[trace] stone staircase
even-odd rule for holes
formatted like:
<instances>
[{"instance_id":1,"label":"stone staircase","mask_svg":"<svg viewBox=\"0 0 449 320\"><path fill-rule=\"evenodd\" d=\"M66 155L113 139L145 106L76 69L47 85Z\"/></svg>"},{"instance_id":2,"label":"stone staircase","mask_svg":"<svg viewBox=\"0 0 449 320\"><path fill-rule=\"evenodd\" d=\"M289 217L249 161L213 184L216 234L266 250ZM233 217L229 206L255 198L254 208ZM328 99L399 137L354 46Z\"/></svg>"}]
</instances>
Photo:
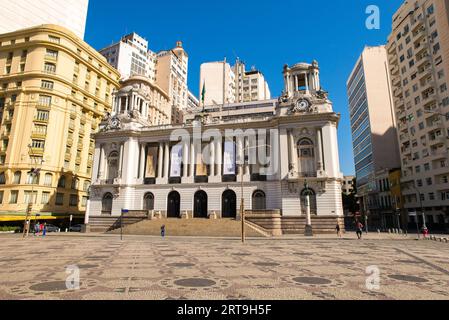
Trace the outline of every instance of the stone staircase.
<instances>
[{"instance_id":1,"label":"stone staircase","mask_svg":"<svg viewBox=\"0 0 449 320\"><path fill-rule=\"evenodd\" d=\"M89 217L89 223L88 232L99 233L104 233L119 229L121 225L120 221L120 217L115 217L107 216L101 217L100 215L96 217ZM124 217L122 223L124 228L131 225L138 223L147 218L145 217Z\"/></svg>"},{"instance_id":2,"label":"stone staircase","mask_svg":"<svg viewBox=\"0 0 449 320\"><path fill-rule=\"evenodd\" d=\"M163 224L166 228L166 236L193 236L224 237L241 237L241 222L233 219L180 219L172 218L170 219L160 219L146 220L127 225L124 229L124 234L135 235L145 235L160 236L160 229ZM246 230L246 236L251 237L262 237L269 236L268 234L261 231L260 228L254 228L247 225ZM111 230L110 233L116 234L120 233L120 230Z\"/></svg>"}]
</instances>

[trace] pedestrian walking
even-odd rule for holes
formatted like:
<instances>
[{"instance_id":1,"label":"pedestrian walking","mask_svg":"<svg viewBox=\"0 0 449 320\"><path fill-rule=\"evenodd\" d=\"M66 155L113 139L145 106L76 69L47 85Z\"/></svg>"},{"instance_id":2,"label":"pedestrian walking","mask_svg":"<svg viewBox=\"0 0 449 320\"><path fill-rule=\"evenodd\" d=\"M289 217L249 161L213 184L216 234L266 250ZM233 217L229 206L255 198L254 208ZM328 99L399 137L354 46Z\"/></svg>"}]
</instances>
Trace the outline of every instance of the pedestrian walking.
<instances>
[{"instance_id":1,"label":"pedestrian walking","mask_svg":"<svg viewBox=\"0 0 449 320\"><path fill-rule=\"evenodd\" d=\"M43 231L42 236L45 237L47 232L47 227L46 223L44 223L42 231L42 233Z\"/></svg>"},{"instance_id":2,"label":"pedestrian walking","mask_svg":"<svg viewBox=\"0 0 449 320\"><path fill-rule=\"evenodd\" d=\"M39 234L40 227L40 223L38 222L36 222L34 228L34 236L38 236Z\"/></svg>"},{"instance_id":3,"label":"pedestrian walking","mask_svg":"<svg viewBox=\"0 0 449 320\"><path fill-rule=\"evenodd\" d=\"M161 228L161 237L164 238L165 236L166 229L165 225L162 225Z\"/></svg>"},{"instance_id":4,"label":"pedestrian walking","mask_svg":"<svg viewBox=\"0 0 449 320\"><path fill-rule=\"evenodd\" d=\"M364 228L363 224L358 221L357 220L356 226L356 230L357 236L359 240L362 239L363 231L363 226Z\"/></svg>"},{"instance_id":5,"label":"pedestrian walking","mask_svg":"<svg viewBox=\"0 0 449 320\"><path fill-rule=\"evenodd\" d=\"M43 232L44 226L44 225L45 224L41 223L39 225L39 231L38 235L39 235Z\"/></svg>"},{"instance_id":6,"label":"pedestrian walking","mask_svg":"<svg viewBox=\"0 0 449 320\"><path fill-rule=\"evenodd\" d=\"M339 224L337 224L335 230L336 228L337 236L341 238L342 236L341 232L341 228Z\"/></svg>"}]
</instances>

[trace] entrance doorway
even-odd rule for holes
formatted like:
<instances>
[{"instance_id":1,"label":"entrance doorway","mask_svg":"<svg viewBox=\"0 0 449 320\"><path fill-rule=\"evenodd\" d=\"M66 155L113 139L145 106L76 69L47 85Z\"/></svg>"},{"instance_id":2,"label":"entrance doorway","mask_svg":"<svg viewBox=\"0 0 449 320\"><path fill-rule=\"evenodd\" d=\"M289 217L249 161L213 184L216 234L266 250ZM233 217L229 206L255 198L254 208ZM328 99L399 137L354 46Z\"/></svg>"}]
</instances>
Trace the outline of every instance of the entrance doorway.
<instances>
[{"instance_id":1,"label":"entrance doorway","mask_svg":"<svg viewBox=\"0 0 449 320\"><path fill-rule=\"evenodd\" d=\"M223 193L222 198L222 218L236 218L237 216L237 198L235 192L232 190L228 190Z\"/></svg>"},{"instance_id":2,"label":"entrance doorway","mask_svg":"<svg viewBox=\"0 0 449 320\"><path fill-rule=\"evenodd\" d=\"M173 191L168 195L167 210L167 218L179 218L180 216L180 195L177 191Z\"/></svg>"},{"instance_id":3,"label":"entrance doorway","mask_svg":"<svg viewBox=\"0 0 449 320\"><path fill-rule=\"evenodd\" d=\"M199 191L195 193L194 200L194 218L208 218L208 197L205 191Z\"/></svg>"}]
</instances>

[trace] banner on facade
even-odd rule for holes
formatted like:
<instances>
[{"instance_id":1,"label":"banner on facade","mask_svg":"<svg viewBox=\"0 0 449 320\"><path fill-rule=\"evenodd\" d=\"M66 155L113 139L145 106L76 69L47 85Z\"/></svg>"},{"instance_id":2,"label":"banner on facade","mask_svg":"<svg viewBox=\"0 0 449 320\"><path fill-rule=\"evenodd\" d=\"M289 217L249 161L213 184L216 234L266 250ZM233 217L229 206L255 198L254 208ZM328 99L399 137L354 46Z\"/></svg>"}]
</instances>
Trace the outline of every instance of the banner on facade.
<instances>
[{"instance_id":1,"label":"banner on facade","mask_svg":"<svg viewBox=\"0 0 449 320\"><path fill-rule=\"evenodd\" d=\"M224 155L223 170L223 174L226 175L235 175L236 173L236 150L234 142L230 140L226 140L224 146Z\"/></svg>"},{"instance_id":2,"label":"banner on facade","mask_svg":"<svg viewBox=\"0 0 449 320\"><path fill-rule=\"evenodd\" d=\"M157 157L158 155L158 147L148 147L147 150L146 168L145 173L145 178L156 178L156 170L158 163Z\"/></svg>"},{"instance_id":3,"label":"banner on facade","mask_svg":"<svg viewBox=\"0 0 449 320\"><path fill-rule=\"evenodd\" d=\"M202 152L204 149L204 144L201 149L196 154L196 176L205 177L203 176L208 176L207 170L207 166L204 162L203 160L203 156Z\"/></svg>"},{"instance_id":4,"label":"banner on facade","mask_svg":"<svg viewBox=\"0 0 449 320\"><path fill-rule=\"evenodd\" d=\"M182 146L180 145L176 145L172 147L171 154L171 160L170 177L181 177L182 159Z\"/></svg>"}]
</instances>

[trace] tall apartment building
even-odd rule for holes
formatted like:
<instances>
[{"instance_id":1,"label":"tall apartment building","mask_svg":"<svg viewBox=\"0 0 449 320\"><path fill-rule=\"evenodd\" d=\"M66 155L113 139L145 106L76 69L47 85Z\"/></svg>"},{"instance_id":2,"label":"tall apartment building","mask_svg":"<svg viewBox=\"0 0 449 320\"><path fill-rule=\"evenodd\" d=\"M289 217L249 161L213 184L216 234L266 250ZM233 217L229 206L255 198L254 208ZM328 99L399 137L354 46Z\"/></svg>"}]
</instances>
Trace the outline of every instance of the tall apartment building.
<instances>
[{"instance_id":1,"label":"tall apartment building","mask_svg":"<svg viewBox=\"0 0 449 320\"><path fill-rule=\"evenodd\" d=\"M105 58L69 30L55 25L43 25L0 35L0 208L0 214L24 214L30 202L32 214L41 213L64 216L70 214L83 215L86 209L88 192L91 180L95 147L91 134L96 133L100 122L106 113L111 111L113 91L118 87L119 73L107 63Z\"/></svg>"},{"instance_id":2,"label":"tall apartment building","mask_svg":"<svg viewBox=\"0 0 449 320\"><path fill-rule=\"evenodd\" d=\"M267 82L264 76L260 71L253 68L249 71L246 71L245 63L237 59L233 69L235 76L235 92L236 102L245 102L267 100L271 99L271 95L269 87Z\"/></svg>"},{"instance_id":3,"label":"tall apartment building","mask_svg":"<svg viewBox=\"0 0 449 320\"><path fill-rule=\"evenodd\" d=\"M157 57L155 53L149 49L147 40L135 33L130 34L125 36L118 42L101 50L100 53L105 56L109 64L115 68L120 72L122 81L134 76L146 76L150 81L155 82L157 78L155 74Z\"/></svg>"},{"instance_id":4,"label":"tall apartment building","mask_svg":"<svg viewBox=\"0 0 449 320\"><path fill-rule=\"evenodd\" d=\"M355 167L357 180L358 195L361 199L361 208L364 214L371 215L372 219L380 223L383 219L376 205L380 196L376 184L378 172L400 167L400 160L397 139L396 127L388 67L387 54L384 46L377 47L366 47L359 58L347 82L347 91L349 106Z\"/></svg>"},{"instance_id":5,"label":"tall apartment building","mask_svg":"<svg viewBox=\"0 0 449 320\"><path fill-rule=\"evenodd\" d=\"M0 34L45 24L52 24L59 25L68 29L75 33L79 38L84 38L89 0L38 0L0 0Z\"/></svg>"},{"instance_id":6,"label":"tall apartment building","mask_svg":"<svg viewBox=\"0 0 449 320\"><path fill-rule=\"evenodd\" d=\"M392 32L389 37L387 47L394 98L395 111L398 124L398 135L402 164L402 179L405 204L413 223L417 217L422 224L422 206L425 212L427 225L434 223L443 224L449 222L449 160L448 156L449 138L449 93L448 89L449 69L449 2L440 0L405 1L394 16Z\"/></svg>"},{"instance_id":7,"label":"tall apartment building","mask_svg":"<svg viewBox=\"0 0 449 320\"><path fill-rule=\"evenodd\" d=\"M222 61L203 63L200 68L200 93L203 93L203 88L205 85L205 94L204 105L208 106L211 105L220 105L224 104L235 103L236 99L235 94L235 74L231 66L226 60Z\"/></svg>"},{"instance_id":8,"label":"tall apartment building","mask_svg":"<svg viewBox=\"0 0 449 320\"><path fill-rule=\"evenodd\" d=\"M200 104L199 100L189 89L188 94L188 110L194 110L198 109L198 108Z\"/></svg>"},{"instance_id":9,"label":"tall apartment building","mask_svg":"<svg viewBox=\"0 0 449 320\"><path fill-rule=\"evenodd\" d=\"M181 41L178 41L174 49L162 51L157 54L156 73L156 84L169 95L171 103L175 112L179 111L183 112L187 109L188 101L188 86L187 82L188 76L188 66L189 58L187 53L184 49Z\"/></svg>"},{"instance_id":10,"label":"tall apartment building","mask_svg":"<svg viewBox=\"0 0 449 320\"><path fill-rule=\"evenodd\" d=\"M342 186L342 193L346 195L350 195L354 190L354 179L357 177L353 176L345 176L343 177Z\"/></svg>"}]
</instances>

